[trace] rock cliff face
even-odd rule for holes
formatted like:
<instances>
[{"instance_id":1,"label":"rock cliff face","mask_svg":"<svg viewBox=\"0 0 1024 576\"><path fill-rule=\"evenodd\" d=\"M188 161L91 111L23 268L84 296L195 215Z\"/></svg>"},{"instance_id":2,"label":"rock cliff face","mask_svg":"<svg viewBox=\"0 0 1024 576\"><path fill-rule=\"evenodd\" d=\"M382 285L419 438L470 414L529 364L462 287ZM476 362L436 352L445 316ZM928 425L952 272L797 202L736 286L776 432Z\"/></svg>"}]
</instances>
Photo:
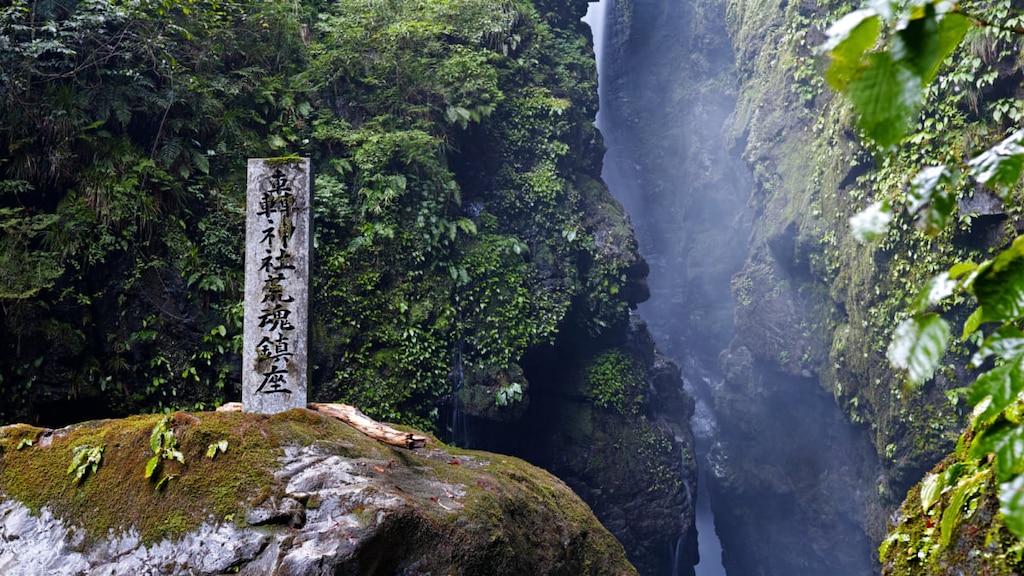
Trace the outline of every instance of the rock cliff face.
<instances>
[{"instance_id":1,"label":"rock cliff face","mask_svg":"<svg viewBox=\"0 0 1024 576\"><path fill-rule=\"evenodd\" d=\"M438 574L636 574L619 544L566 485L548 473L514 458L449 448L435 441L419 452L392 448L368 439L344 424L308 411L297 410L270 417L248 414L198 413L91 422L55 431L20 425L0 429L0 572L25 576L120 574ZM162 460L151 478L145 478L151 431L164 421L183 460ZM77 449L101 448L101 458L77 481L73 462ZM209 447L226 441L226 449L208 457Z\"/></svg>"},{"instance_id":2,"label":"rock cliff face","mask_svg":"<svg viewBox=\"0 0 1024 576\"><path fill-rule=\"evenodd\" d=\"M597 80L583 0L389 2L307 0L286 11L266 2L241 1L222 11L204 3L185 12L143 3L126 8L82 2L75 13L55 4L0 13L0 29L14 31L0 67L14 72L0 76L0 150L17 157L0 163L0 244L10 263L0 286L0 396L0 423L25 421L54 427L87 418L173 409L200 409L238 398L245 157L297 155L310 157L316 179L310 399L355 404L374 417L430 429L456 444L506 450L558 471L588 500L646 573L667 569L679 541L690 542L695 471L687 399L680 393L677 370L659 354L629 310L648 297L646 266L624 211L600 180L603 145L593 122L597 109ZM79 61L109 43L110 30L124 31L123 58ZM134 44L165 33L167 21L190 42L162 42L158 54ZM44 36L58 47L40 64L34 42ZM39 157L60 161L50 173L36 169ZM42 82L41 69L71 71ZM74 119L54 127L49 117Z\"/></svg>"},{"instance_id":3,"label":"rock cliff face","mask_svg":"<svg viewBox=\"0 0 1024 576\"><path fill-rule=\"evenodd\" d=\"M872 200L893 198L920 166L958 160L1018 126L988 111L1020 98L1019 40L979 26L948 65L904 147L880 161L858 143L847 108L825 88L820 60L814 52L829 25L858 2L795 2L771 0L697 0L680 4L655 0L614 1L602 84L608 95L602 115L619 133L608 133L609 160L622 153L619 177L640 189L633 212L641 245L652 266L651 294L670 289L679 303L673 318L688 318L671 349L694 355L692 375L709 374L706 392L717 426L710 464L713 502L730 574L863 574L872 570L873 546L885 541L888 520L896 521L884 570L894 574L1016 569L1006 553L1005 530L991 514L990 483L984 463L971 462L971 475L950 477L945 499L962 488L976 495L977 517L949 536L948 547L934 544L935 513L923 514L915 482L952 450L964 423L963 406L947 399L971 380L964 349L949 354L933 380L915 389L889 367L884 351L904 309L926 280L958 259L978 261L1021 229L1019 216L990 209L979 186L965 190L958 230L931 240L915 235L912 219L902 213L878 246L860 246L849 233L849 219ZM724 316L702 299L702 285L730 288L729 331L708 320ZM982 541L978 530L987 533L992 562L964 561L961 553ZM779 522L788 513L805 536L798 541ZM955 305L943 312L957 324L967 313ZM657 245L665 238L682 238L678 252ZM1002 10L996 3L979 3L978 10ZM910 496L897 515L891 515L910 489ZM674 271L675 285L657 278ZM745 191L721 191L727 185L745 186ZM672 226L683 229L677 236L665 235ZM744 200L723 205L730 194ZM717 230L703 219L717 217ZM666 328L654 326L660 342ZM622 189L609 177L613 192Z\"/></svg>"},{"instance_id":4,"label":"rock cliff face","mask_svg":"<svg viewBox=\"0 0 1024 576\"><path fill-rule=\"evenodd\" d=\"M611 2L602 73L602 125L610 149L604 176L633 216L641 248L651 264L652 303L640 306L659 342L686 367L689 385L708 407L709 489L729 574L863 574L872 571L871 541L880 541L882 520L875 483L880 474L874 449L863 431L851 426L832 400L834 381L820 377L840 309L829 298L827 280L818 276L819 233L828 238L815 216L816 176L836 167L845 148L824 151L807 134L815 118L792 84L793 58L805 54L786 34L802 26L794 16L811 9L790 3L634 0Z\"/></svg>"}]
</instances>

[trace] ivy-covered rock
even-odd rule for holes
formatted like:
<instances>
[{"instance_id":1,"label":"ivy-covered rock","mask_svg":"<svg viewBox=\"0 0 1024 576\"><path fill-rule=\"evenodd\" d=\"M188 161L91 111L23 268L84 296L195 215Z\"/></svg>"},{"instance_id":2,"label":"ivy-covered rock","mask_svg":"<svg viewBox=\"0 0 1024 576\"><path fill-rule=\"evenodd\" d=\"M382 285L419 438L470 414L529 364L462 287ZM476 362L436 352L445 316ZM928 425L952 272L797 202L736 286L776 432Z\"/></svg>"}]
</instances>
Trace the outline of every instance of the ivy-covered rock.
<instances>
[{"instance_id":1,"label":"ivy-covered rock","mask_svg":"<svg viewBox=\"0 0 1024 576\"><path fill-rule=\"evenodd\" d=\"M551 346L559 332L578 329L590 337L625 326L628 307L645 298L645 268L623 214L599 179L603 147L592 122L597 110L596 72L586 26L579 19L587 3L467 0L422 2L302 2L290 9L258 2L184 4L99 2L34 5L19 0L0 14L4 74L0 79L0 243L6 256L2 286L0 388L11 401L0 407L0 421L69 422L70 398L102 415L180 407L201 408L238 396L245 157L309 155L315 168L314 399L357 403L369 414L435 428L457 404L458 372L514 373L526 353ZM491 378L472 404L498 396ZM513 403L477 406L497 416Z\"/></svg>"},{"instance_id":2,"label":"ivy-covered rock","mask_svg":"<svg viewBox=\"0 0 1024 576\"><path fill-rule=\"evenodd\" d=\"M1000 509L1000 500L997 493L998 482L993 460L972 457L969 448L975 431L968 431L961 437L956 450L941 461L908 492L900 508L889 517L888 534L878 550L883 572L887 576L981 574L997 576L1020 574L1024 567L1024 544L1007 527Z\"/></svg>"},{"instance_id":3,"label":"ivy-covered rock","mask_svg":"<svg viewBox=\"0 0 1024 576\"><path fill-rule=\"evenodd\" d=\"M515 458L449 448L434 440L423 450L413 451L385 446L330 418L303 409L272 416L235 413L180 413L91 422L54 431L20 424L0 429L0 570L23 575L132 574L318 574L328 573L592 574L636 574L620 545L596 520L588 507L557 478ZM163 425L182 457L163 460L153 476L146 478L152 431ZM85 452L98 452L94 465L74 455Z\"/></svg>"}]
</instances>

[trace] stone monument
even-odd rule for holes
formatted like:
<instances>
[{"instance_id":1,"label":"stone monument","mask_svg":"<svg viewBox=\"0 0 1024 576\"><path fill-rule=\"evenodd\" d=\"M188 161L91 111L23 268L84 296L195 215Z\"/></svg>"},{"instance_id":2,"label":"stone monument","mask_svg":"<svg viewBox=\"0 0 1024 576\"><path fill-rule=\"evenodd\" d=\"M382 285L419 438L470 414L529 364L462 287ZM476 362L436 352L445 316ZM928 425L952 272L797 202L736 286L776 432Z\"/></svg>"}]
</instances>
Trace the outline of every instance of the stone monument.
<instances>
[{"instance_id":1,"label":"stone monument","mask_svg":"<svg viewBox=\"0 0 1024 576\"><path fill-rule=\"evenodd\" d=\"M307 405L308 353L309 266L312 242L311 168L309 158L281 158L277 159L249 159L247 177L246 240L243 363L242 367L243 411L272 414Z\"/></svg>"}]
</instances>

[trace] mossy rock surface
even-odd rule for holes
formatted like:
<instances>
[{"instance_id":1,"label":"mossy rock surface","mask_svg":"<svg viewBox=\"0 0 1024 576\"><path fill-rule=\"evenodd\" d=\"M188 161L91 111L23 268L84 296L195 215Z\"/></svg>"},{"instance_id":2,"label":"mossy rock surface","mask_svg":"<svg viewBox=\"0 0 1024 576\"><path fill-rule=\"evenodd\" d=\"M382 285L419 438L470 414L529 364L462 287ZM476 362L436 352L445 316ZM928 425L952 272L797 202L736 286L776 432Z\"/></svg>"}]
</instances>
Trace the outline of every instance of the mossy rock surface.
<instances>
[{"instance_id":1,"label":"mossy rock surface","mask_svg":"<svg viewBox=\"0 0 1024 576\"><path fill-rule=\"evenodd\" d=\"M272 416L236 413L174 413L168 420L185 463L163 459L151 478L145 478L146 463L153 456L149 434L165 416L145 416L90 422L55 431L20 425L0 428L0 532L8 536L0 544L0 572L24 574L147 573L176 574L269 573L422 574L635 574L619 543L597 522L589 508L564 484L549 473L511 457L454 449L432 440L425 450L411 451L383 445L330 418L303 409ZM101 463L77 482L71 464L75 448L103 446ZM225 440L228 448L210 459L207 450Z\"/></svg>"},{"instance_id":2,"label":"mossy rock surface","mask_svg":"<svg viewBox=\"0 0 1024 576\"><path fill-rule=\"evenodd\" d=\"M962 574L1004 576L1024 574L1024 542L1011 533L1000 510L998 483L992 458L977 459L970 456L969 446L977 430L969 429L961 436L956 450L941 461L908 492L901 506L890 518L887 536L878 550L884 576L957 576Z\"/></svg>"}]
</instances>

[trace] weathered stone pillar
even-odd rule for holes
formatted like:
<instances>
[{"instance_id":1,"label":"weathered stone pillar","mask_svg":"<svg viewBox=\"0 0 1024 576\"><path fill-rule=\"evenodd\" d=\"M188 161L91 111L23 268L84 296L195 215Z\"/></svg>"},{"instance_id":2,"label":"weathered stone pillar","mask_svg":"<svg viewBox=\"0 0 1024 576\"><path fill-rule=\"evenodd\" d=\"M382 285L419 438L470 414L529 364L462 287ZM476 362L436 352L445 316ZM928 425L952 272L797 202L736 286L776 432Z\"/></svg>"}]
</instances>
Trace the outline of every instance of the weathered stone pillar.
<instances>
[{"instance_id":1,"label":"weathered stone pillar","mask_svg":"<svg viewBox=\"0 0 1024 576\"><path fill-rule=\"evenodd\" d=\"M311 169L309 158L253 159L248 160L243 361L242 376L244 411L269 414L307 405L309 322L309 265L312 243Z\"/></svg>"}]
</instances>

